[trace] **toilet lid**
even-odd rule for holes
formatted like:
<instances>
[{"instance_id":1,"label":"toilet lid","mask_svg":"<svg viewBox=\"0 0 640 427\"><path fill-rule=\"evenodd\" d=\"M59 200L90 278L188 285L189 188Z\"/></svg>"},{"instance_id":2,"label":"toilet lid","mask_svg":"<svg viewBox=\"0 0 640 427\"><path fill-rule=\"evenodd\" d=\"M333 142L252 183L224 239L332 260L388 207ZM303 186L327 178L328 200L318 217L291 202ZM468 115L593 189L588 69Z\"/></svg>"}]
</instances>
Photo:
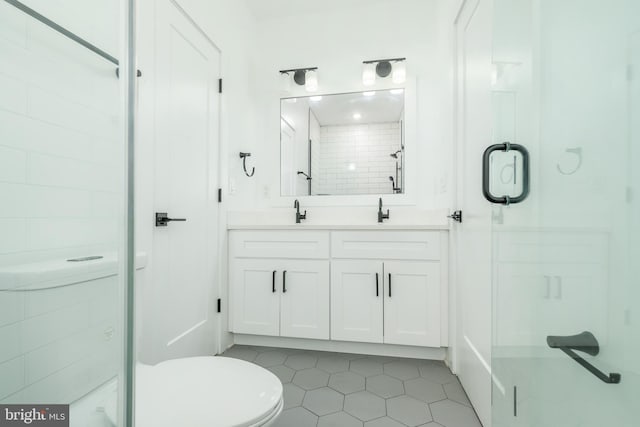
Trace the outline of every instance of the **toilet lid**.
<instances>
[{"instance_id":1,"label":"toilet lid","mask_svg":"<svg viewBox=\"0 0 640 427\"><path fill-rule=\"evenodd\" d=\"M136 425L140 427L174 427L178 426L201 427L243 427L259 425L276 416L282 408L282 399L283 389L280 380L268 370L245 361L222 357L197 357L165 361L153 367L137 367L136 384Z\"/></svg>"}]
</instances>

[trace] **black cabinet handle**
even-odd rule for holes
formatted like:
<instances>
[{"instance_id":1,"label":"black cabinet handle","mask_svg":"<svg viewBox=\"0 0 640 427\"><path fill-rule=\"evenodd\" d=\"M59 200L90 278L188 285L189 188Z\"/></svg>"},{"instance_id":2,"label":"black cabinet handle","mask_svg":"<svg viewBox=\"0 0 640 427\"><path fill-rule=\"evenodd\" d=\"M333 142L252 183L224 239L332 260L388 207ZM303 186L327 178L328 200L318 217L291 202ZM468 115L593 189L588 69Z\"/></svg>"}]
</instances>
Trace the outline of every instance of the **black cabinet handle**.
<instances>
[{"instance_id":1,"label":"black cabinet handle","mask_svg":"<svg viewBox=\"0 0 640 427\"><path fill-rule=\"evenodd\" d=\"M286 277L287 271L285 271L287 270L283 271L283 293L284 293L288 292L286 290Z\"/></svg>"},{"instance_id":2,"label":"black cabinet handle","mask_svg":"<svg viewBox=\"0 0 640 427\"><path fill-rule=\"evenodd\" d=\"M392 282L391 273L389 273L388 276L388 283L389 293L389 297L392 297Z\"/></svg>"},{"instance_id":3,"label":"black cabinet handle","mask_svg":"<svg viewBox=\"0 0 640 427\"><path fill-rule=\"evenodd\" d=\"M376 278L376 297L379 297L379 275L377 272L375 276Z\"/></svg>"},{"instance_id":4,"label":"black cabinet handle","mask_svg":"<svg viewBox=\"0 0 640 427\"><path fill-rule=\"evenodd\" d=\"M507 205L523 202L528 197L530 190L530 179L529 175L530 165L530 160L528 150L522 145L506 142L501 144L495 144L488 147L483 154L483 175L482 188L484 197L491 203ZM502 196L495 196L490 191L490 177L491 179L490 162L491 154L495 151L502 151L507 152L511 150L516 151L521 153L523 160L523 168L522 173L523 177L522 184L522 191L520 195L512 197L506 195ZM515 179L515 167L514 169L514 181Z\"/></svg>"},{"instance_id":5,"label":"black cabinet handle","mask_svg":"<svg viewBox=\"0 0 640 427\"><path fill-rule=\"evenodd\" d=\"M276 291L276 282L275 284L276 276L276 270L274 270L272 274L272 293L275 293Z\"/></svg>"}]
</instances>

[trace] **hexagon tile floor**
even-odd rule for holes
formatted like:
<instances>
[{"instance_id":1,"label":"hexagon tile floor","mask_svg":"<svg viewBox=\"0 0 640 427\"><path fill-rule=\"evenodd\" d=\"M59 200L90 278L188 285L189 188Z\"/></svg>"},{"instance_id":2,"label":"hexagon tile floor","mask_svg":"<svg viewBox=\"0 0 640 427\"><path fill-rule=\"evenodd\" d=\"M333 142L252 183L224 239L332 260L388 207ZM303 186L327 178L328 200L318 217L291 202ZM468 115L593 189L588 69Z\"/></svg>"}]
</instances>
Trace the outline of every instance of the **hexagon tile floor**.
<instances>
[{"instance_id":1,"label":"hexagon tile floor","mask_svg":"<svg viewBox=\"0 0 640 427\"><path fill-rule=\"evenodd\" d=\"M443 362L384 357L249 346L235 346L225 352L223 356L243 359L267 368L280 378L284 386L284 410L274 427L401 427L408 426L443 427L482 427L456 376L452 374Z\"/></svg>"}]
</instances>

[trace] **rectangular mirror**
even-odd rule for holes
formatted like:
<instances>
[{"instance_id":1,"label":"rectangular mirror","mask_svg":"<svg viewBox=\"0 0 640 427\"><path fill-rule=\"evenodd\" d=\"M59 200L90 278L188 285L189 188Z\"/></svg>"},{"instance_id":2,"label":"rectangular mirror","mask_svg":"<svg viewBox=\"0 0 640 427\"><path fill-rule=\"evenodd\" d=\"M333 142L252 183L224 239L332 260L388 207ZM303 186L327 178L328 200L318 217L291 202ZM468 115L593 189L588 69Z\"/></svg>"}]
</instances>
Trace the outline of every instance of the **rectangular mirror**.
<instances>
[{"instance_id":1,"label":"rectangular mirror","mask_svg":"<svg viewBox=\"0 0 640 427\"><path fill-rule=\"evenodd\" d=\"M404 193L405 157L403 128L405 99L403 89L374 91L281 99L281 196L397 194Z\"/></svg>"}]
</instances>

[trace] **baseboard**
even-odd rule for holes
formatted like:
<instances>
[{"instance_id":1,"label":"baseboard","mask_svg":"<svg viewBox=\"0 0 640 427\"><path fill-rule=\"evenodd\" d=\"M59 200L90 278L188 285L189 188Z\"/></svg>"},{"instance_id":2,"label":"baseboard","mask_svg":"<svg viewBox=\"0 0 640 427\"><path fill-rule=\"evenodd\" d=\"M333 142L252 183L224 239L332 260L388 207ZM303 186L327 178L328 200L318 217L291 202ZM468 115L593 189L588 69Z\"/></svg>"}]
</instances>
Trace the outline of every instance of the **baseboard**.
<instances>
[{"instance_id":1,"label":"baseboard","mask_svg":"<svg viewBox=\"0 0 640 427\"><path fill-rule=\"evenodd\" d=\"M445 360L447 352L447 348L440 348L409 346L385 344L348 342L336 341L278 337L252 335L238 334L234 334L234 343L240 345L250 345L270 347L290 348L308 350L334 352L408 358L434 360Z\"/></svg>"}]
</instances>

